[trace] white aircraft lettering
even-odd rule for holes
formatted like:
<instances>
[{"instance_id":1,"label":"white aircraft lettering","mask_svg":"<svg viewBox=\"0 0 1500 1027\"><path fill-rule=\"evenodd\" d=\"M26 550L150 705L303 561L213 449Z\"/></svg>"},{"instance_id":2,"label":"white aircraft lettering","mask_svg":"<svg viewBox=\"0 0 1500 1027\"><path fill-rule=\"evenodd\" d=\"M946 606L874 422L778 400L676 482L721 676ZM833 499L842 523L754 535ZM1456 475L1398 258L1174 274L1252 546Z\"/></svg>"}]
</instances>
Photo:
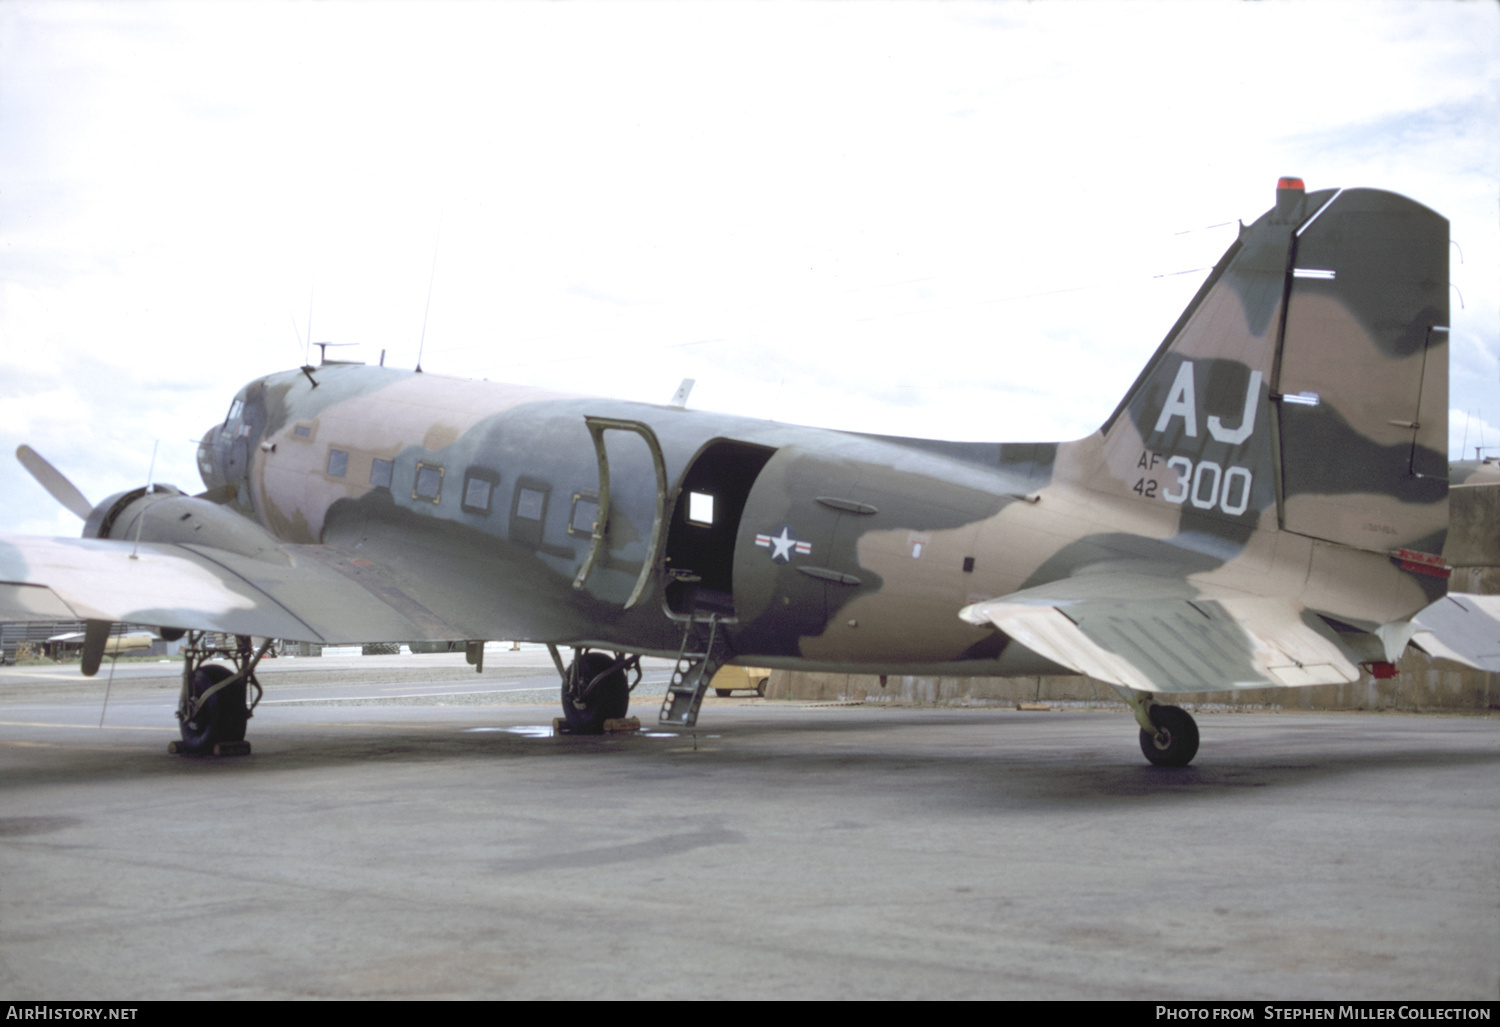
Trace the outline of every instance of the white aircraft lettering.
<instances>
[{"instance_id":1,"label":"white aircraft lettering","mask_svg":"<svg viewBox=\"0 0 1500 1027\"><path fill-rule=\"evenodd\" d=\"M1155 432L1160 433L1167 429L1173 417L1181 416L1184 421L1184 434L1190 438L1198 438L1195 378L1192 361L1184 361L1180 366L1167 399L1155 425ZM1261 371L1250 371L1239 428L1225 428L1219 415L1207 416L1207 425L1211 436L1217 441L1232 445L1242 445L1253 431L1258 411L1259 394L1262 377Z\"/></svg>"},{"instance_id":2,"label":"white aircraft lettering","mask_svg":"<svg viewBox=\"0 0 1500 1027\"><path fill-rule=\"evenodd\" d=\"M1185 423L1185 434L1193 439L1197 437L1197 421L1193 367L1191 361L1184 361L1180 366L1169 396L1155 425L1155 432L1159 433L1165 430L1174 416L1182 416Z\"/></svg>"},{"instance_id":3,"label":"white aircraft lettering","mask_svg":"<svg viewBox=\"0 0 1500 1027\"><path fill-rule=\"evenodd\" d=\"M1259 390L1262 377L1261 371L1251 371L1248 381L1240 427L1236 429L1227 429L1222 426L1221 419L1216 415L1212 415L1207 418L1207 423L1210 433L1215 440L1232 445L1240 445L1248 438L1253 429L1258 409Z\"/></svg>"}]
</instances>

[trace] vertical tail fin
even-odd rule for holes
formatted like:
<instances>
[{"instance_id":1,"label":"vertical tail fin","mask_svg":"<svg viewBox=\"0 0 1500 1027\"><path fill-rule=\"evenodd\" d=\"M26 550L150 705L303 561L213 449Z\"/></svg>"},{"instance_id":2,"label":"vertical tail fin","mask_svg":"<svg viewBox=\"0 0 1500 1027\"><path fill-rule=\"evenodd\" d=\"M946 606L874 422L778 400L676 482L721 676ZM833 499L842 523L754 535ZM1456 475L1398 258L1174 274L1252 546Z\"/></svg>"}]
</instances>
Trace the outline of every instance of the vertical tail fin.
<instances>
[{"instance_id":1,"label":"vertical tail fin","mask_svg":"<svg viewBox=\"0 0 1500 1027\"><path fill-rule=\"evenodd\" d=\"M1184 529L1236 534L1271 526L1363 550L1441 552L1447 525L1447 382L1448 222L1438 214L1395 193L1363 189L1305 192L1300 179L1279 182L1276 206L1246 228L1228 250L1104 428L1102 486L1181 507Z\"/></svg>"}]
</instances>

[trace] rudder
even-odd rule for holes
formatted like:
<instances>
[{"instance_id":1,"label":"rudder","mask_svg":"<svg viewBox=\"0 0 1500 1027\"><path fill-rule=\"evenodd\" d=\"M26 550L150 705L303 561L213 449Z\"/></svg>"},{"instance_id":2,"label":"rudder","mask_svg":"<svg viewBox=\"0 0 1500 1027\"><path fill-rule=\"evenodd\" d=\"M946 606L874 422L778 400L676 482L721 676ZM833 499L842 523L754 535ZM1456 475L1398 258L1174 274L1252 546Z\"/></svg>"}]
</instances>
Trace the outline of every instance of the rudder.
<instances>
[{"instance_id":1,"label":"rudder","mask_svg":"<svg viewBox=\"0 0 1500 1027\"><path fill-rule=\"evenodd\" d=\"M1403 196L1367 189L1306 193L1299 179L1281 179L1276 206L1239 234L1104 428L1103 477L1092 483L1181 507L1182 529L1234 534L1274 527L1369 551L1441 553L1447 522L1447 220Z\"/></svg>"}]
</instances>

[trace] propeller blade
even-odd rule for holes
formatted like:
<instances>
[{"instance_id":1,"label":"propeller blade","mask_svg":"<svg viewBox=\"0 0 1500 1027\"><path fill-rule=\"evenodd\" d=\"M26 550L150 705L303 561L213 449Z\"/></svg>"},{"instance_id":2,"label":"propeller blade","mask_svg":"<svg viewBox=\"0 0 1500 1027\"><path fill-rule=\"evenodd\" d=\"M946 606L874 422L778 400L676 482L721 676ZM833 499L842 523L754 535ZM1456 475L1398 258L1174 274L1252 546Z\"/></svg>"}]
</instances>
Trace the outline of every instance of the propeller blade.
<instances>
[{"instance_id":1,"label":"propeller blade","mask_svg":"<svg viewBox=\"0 0 1500 1027\"><path fill-rule=\"evenodd\" d=\"M86 520L93 509L93 504L60 472L28 445L23 444L17 448L16 457L27 470L58 502L81 518Z\"/></svg>"}]
</instances>

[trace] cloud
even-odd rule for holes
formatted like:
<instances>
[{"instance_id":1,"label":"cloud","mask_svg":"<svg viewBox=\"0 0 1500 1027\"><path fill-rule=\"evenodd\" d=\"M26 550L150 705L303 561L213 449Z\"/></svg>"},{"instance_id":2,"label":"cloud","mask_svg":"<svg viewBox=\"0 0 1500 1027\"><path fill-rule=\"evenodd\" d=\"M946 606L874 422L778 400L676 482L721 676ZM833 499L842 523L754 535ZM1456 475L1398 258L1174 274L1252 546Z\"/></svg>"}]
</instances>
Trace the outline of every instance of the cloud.
<instances>
[{"instance_id":1,"label":"cloud","mask_svg":"<svg viewBox=\"0 0 1500 1027\"><path fill-rule=\"evenodd\" d=\"M193 442L245 380L301 362L310 294L314 339L358 343L363 359L415 366L436 245L423 363L428 370L662 401L683 377L698 377L693 405L860 430L987 439L1078 436L1107 415L1202 278L1153 276L1211 265L1235 230L1269 206L1278 174L1303 173L1311 187L1365 184L1401 190L1449 216L1464 259L1455 263L1453 405L1500 423L1494 397L1500 348L1500 234L1494 222L1495 167L1500 166L1500 17L1492 5L1365 5L1354 20L1343 4L623 5L78 5L0 4L0 444L32 440L91 494L140 484L153 437L163 439L162 476L193 488ZM0 530L47 521L10 460L0 472Z\"/></svg>"}]
</instances>

